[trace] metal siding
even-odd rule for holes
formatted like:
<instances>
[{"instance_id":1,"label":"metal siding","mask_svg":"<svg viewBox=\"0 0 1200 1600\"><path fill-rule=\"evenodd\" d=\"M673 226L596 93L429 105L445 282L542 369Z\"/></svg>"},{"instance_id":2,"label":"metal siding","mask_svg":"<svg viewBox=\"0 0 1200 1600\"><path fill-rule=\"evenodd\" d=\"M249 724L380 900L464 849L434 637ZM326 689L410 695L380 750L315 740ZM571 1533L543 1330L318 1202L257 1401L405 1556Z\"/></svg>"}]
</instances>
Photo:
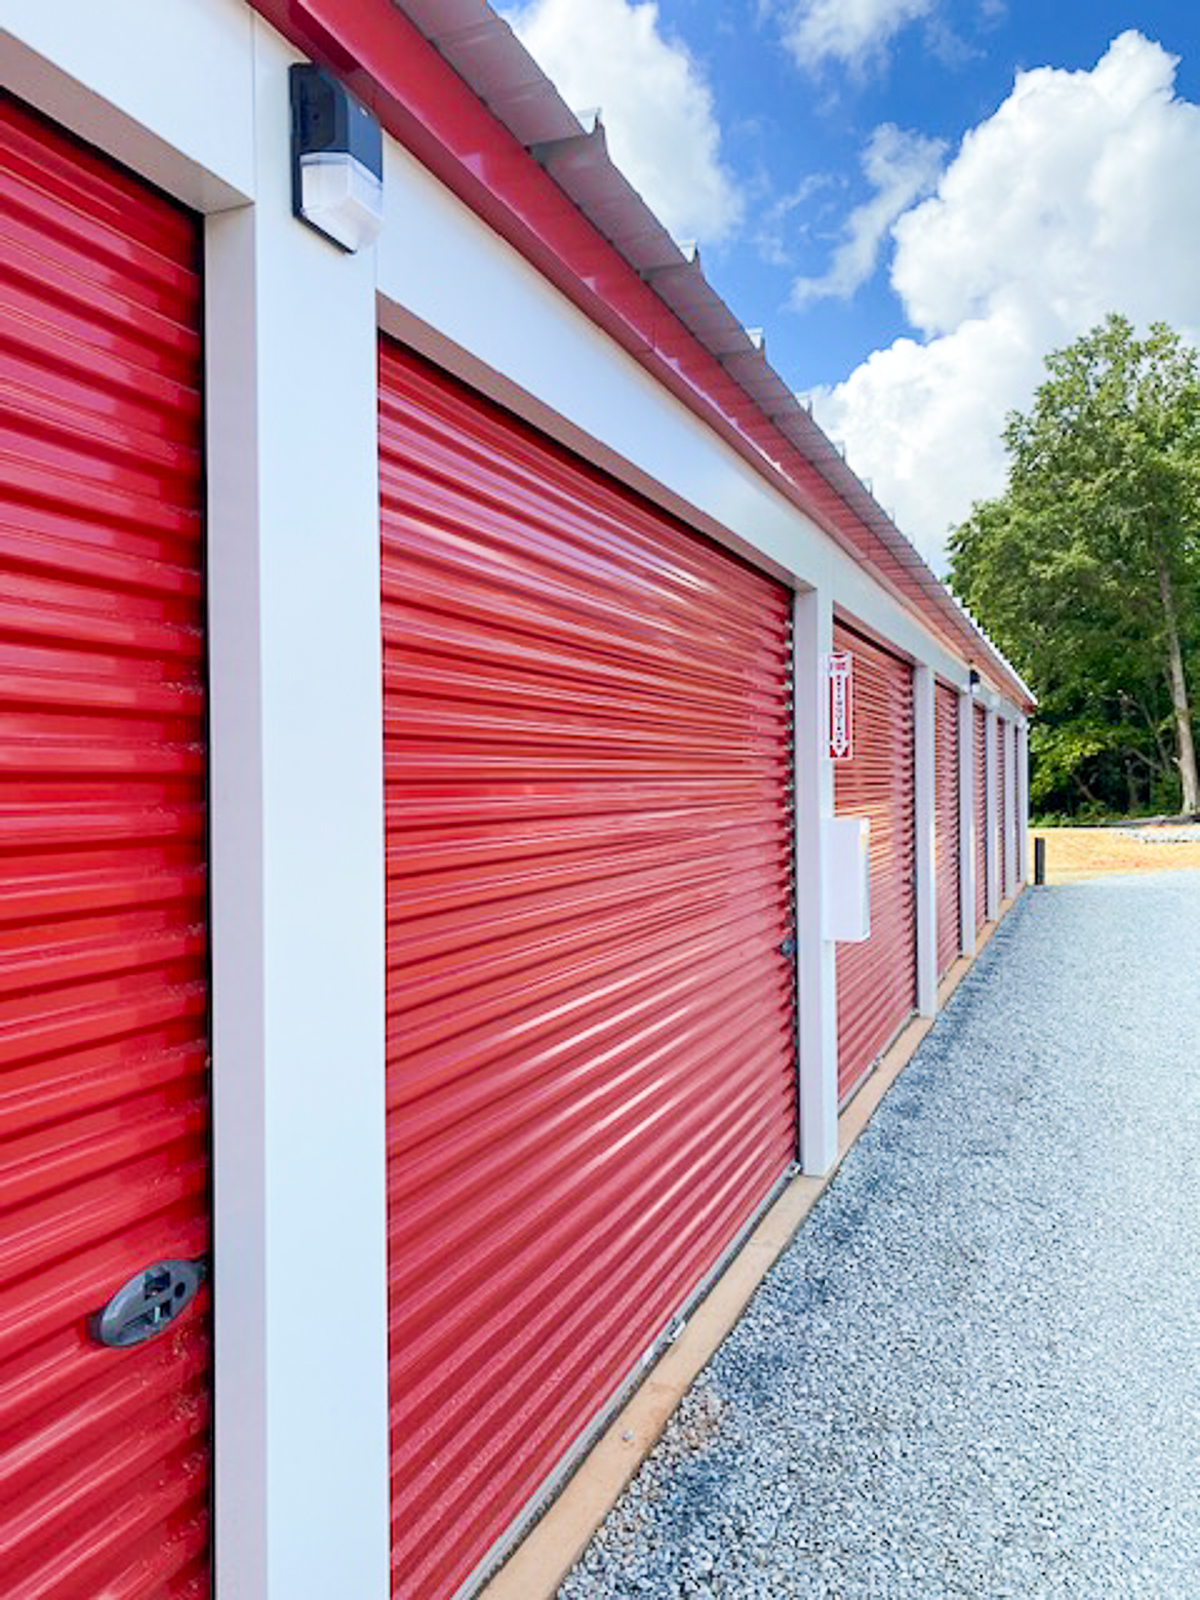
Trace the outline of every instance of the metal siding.
<instances>
[{"instance_id":1,"label":"metal siding","mask_svg":"<svg viewBox=\"0 0 1200 1600\"><path fill-rule=\"evenodd\" d=\"M89 1342L85 1322L135 1271L158 1258L200 1256L208 1247L208 1125L205 650L202 533L200 230L195 218L8 100L0 109L4 203L0 234L0 354L7 397L0 432L0 756L7 787L0 823L0 962L3 1297L0 1301L0 1524L6 1600L151 1600L208 1595L209 1349L207 1294L151 1344L119 1352Z\"/></svg>"},{"instance_id":2,"label":"metal siding","mask_svg":"<svg viewBox=\"0 0 1200 1600\"><path fill-rule=\"evenodd\" d=\"M947 971L959 954L961 942L961 883L959 801L958 692L950 686L939 683L935 685L935 871L937 914L937 960L939 978Z\"/></svg>"},{"instance_id":3,"label":"metal siding","mask_svg":"<svg viewBox=\"0 0 1200 1600\"><path fill-rule=\"evenodd\" d=\"M987 834L987 790L986 709L977 704L974 709L974 765L975 873L975 907L977 932L984 927L987 917L987 876L989 856L989 842Z\"/></svg>"},{"instance_id":4,"label":"metal siding","mask_svg":"<svg viewBox=\"0 0 1200 1600\"><path fill-rule=\"evenodd\" d=\"M394 1594L413 1600L450 1595L502 1535L785 1170L796 1146L793 963L779 948L793 927L788 593L389 342L380 351L387 851L389 1220Z\"/></svg>"},{"instance_id":5,"label":"metal siding","mask_svg":"<svg viewBox=\"0 0 1200 1600\"><path fill-rule=\"evenodd\" d=\"M915 766L913 676L911 665L839 622L835 622L834 646L853 655L854 758L835 765L835 810L838 815L866 816L870 821L870 938L862 943L837 946L838 1069L839 1099L845 1100L917 1007L915 855Z\"/></svg>"}]
</instances>

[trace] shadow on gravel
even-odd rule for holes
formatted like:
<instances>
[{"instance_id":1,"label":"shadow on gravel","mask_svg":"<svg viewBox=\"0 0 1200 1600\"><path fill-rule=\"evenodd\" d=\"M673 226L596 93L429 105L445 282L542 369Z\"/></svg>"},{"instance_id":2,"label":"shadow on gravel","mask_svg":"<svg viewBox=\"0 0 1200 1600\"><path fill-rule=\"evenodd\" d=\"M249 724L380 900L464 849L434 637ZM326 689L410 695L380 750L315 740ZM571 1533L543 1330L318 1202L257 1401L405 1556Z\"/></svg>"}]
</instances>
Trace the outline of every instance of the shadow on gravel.
<instances>
[{"instance_id":1,"label":"shadow on gravel","mask_svg":"<svg viewBox=\"0 0 1200 1600\"><path fill-rule=\"evenodd\" d=\"M1164 873L1027 892L1000 927L796 1236L559 1593L562 1600L695 1597L730 1600L1071 1596L1200 1597L1200 1228L1200 991L1194 955L1200 918L1200 874Z\"/></svg>"}]
</instances>

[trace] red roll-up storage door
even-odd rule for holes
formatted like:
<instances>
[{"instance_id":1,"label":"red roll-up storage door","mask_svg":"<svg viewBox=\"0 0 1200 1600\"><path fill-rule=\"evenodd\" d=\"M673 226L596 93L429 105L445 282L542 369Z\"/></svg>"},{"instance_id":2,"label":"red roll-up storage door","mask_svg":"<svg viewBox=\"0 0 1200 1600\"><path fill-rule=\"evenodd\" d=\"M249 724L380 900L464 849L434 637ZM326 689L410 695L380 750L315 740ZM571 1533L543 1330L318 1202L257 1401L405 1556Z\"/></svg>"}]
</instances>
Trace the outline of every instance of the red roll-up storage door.
<instances>
[{"instance_id":1,"label":"red roll-up storage door","mask_svg":"<svg viewBox=\"0 0 1200 1600\"><path fill-rule=\"evenodd\" d=\"M793 961L779 948L792 931L788 592L387 340L380 351L387 848L389 1212L394 1594L412 1600L449 1596L473 1572L784 1173L795 1146Z\"/></svg>"},{"instance_id":2,"label":"red roll-up storage door","mask_svg":"<svg viewBox=\"0 0 1200 1600\"><path fill-rule=\"evenodd\" d=\"M953 687L939 683L935 685L935 863L938 975L942 976L958 956L961 946L961 880L959 790L959 695Z\"/></svg>"},{"instance_id":3,"label":"red roll-up storage door","mask_svg":"<svg viewBox=\"0 0 1200 1600\"><path fill-rule=\"evenodd\" d=\"M853 656L853 759L835 765L835 809L837 814L867 817L870 822L870 938L859 944L840 944L837 953L839 1098L844 1099L857 1087L869 1068L914 1011L916 1004L915 782L913 679L911 665L839 622L834 627L834 647Z\"/></svg>"},{"instance_id":4,"label":"red roll-up storage door","mask_svg":"<svg viewBox=\"0 0 1200 1600\"><path fill-rule=\"evenodd\" d=\"M0 1228L5 1263L0 1303L0 1537L4 1600L150 1600L208 1596L209 1352L206 1292L151 1342L119 1351L91 1341L87 1321L137 1271L158 1260L202 1256L208 1243L208 1124L205 655L201 499L201 244L197 219L9 101L0 107L4 204L0 232L0 351L6 394L0 441L0 749L6 792L0 816L0 1063Z\"/></svg>"},{"instance_id":5,"label":"red roll-up storage door","mask_svg":"<svg viewBox=\"0 0 1200 1600\"><path fill-rule=\"evenodd\" d=\"M987 880L990 846L987 834L987 789L986 710L977 704L974 711L974 812L975 834L975 911L977 932L984 926L987 916Z\"/></svg>"},{"instance_id":6,"label":"red roll-up storage door","mask_svg":"<svg viewBox=\"0 0 1200 1600\"><path fill-rule=\"evenodd\" d=\"M1000 878L1000 895L1002 899L1008 895L1009 873L1009 851L1007 817L1007 724L1004 719L997 719L997 818L999 841L998 855Z\"/></svg>"}]
</instances>

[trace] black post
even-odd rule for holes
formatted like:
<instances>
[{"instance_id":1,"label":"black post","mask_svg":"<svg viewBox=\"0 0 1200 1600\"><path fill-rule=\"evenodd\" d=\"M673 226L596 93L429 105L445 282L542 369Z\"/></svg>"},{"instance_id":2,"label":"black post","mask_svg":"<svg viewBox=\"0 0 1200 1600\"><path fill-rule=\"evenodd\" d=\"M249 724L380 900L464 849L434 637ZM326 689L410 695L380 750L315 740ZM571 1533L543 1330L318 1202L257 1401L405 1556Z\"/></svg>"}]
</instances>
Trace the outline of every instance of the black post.
<instances>
[{"instance_id":1,"label":"black post","mask_svg":"<svg viewBox=\"0 0 1200 1600\"><path fill-rule=\"evenodd\" d=\"M1037 836L1034 840L1034 885L1045 885L1045 839Z\"/></svg>"}]
</instances>

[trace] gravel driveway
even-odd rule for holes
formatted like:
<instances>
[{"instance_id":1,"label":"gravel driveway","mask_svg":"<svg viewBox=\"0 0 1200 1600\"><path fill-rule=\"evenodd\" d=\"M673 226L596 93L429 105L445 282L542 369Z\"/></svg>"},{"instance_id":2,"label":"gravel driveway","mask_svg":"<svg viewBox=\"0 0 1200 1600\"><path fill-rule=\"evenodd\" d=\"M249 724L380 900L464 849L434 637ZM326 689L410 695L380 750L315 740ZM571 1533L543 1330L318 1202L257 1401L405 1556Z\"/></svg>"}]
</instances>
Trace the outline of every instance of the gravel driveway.
<instances>
[{"instance_id":1,"label":"gravel driveway","mask_svg":"<svg viewBox=\"0 0 1200 1600\"><path fill-rule=\"evenodd\" d=\"M1176 872L1027 892L996 935L709 1367L559 1593L561 1600L651 1597L1034 1597L1039 1596L1200 1598L1200 873Z\"/></svg>"}]
</instances>

